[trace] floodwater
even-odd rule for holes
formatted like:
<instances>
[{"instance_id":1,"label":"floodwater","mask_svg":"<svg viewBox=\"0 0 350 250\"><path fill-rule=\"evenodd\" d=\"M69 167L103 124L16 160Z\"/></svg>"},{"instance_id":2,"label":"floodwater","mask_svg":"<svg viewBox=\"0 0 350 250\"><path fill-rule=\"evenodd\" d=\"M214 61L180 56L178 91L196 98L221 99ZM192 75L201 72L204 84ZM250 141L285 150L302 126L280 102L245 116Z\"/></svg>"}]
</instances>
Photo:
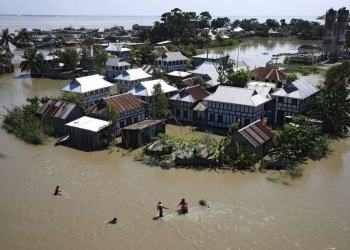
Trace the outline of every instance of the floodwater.
<instances>
[{"instance_id":1,"label":"floodwater","mask_svg":"<svg viewBox=\"0 0 350 250\"><path fill-rule=\"evenodd\" d=\"M333 143L334 154L327 159L317 162L309 161L303 176L296 180L290 180L278 172L256 173L235 173L224 171L163 168L134 161L134 157L139 151L129 154L120 148L94 152L85 152L62 146L54 147L54 140L43 146L28 145L0 129L0 151L5 157L0 159L0 249L187 249L350 249L350 243L350 139L342 139ZM0 107L23 104L28 97L50 95L55 96L59 94L59 89L70 81L43 79L32 79L27 75L21 75L17 68L13 75L0 75ZM176 207L181 199L185 197L190 206L190 212L185 215L179 215ZM192 136L188 127L166 127L171 133ZM156 205L160 200L170 209L165 211L165 218L157 218ZM62 196L52 196L57 184L62 190ZM197 203L201 199L207 200L210 208L202 207ZM108 221L115 217L119 218L117 225L107 225ZM266 180L267 177L279 178L276 183ZM5 110L0 108L0 114L5 114Z\"/></svg>"}]
</instances>

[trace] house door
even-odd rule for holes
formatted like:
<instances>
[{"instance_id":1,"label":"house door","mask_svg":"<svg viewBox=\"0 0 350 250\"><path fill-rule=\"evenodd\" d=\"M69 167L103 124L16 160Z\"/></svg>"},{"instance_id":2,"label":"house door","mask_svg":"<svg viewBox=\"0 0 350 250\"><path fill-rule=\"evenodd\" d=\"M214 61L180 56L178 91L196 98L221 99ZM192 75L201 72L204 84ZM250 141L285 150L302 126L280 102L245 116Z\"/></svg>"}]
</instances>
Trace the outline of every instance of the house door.
<instances>
[{"instance_id":1,"label":"house door","mask_svg":"<svg viewBox=\"0 0 350 250\"><path fill-rule=\"evenodd\" d=\"M131 125L132 123L132 119L133 118L129 117L126 119L127 126Z\"/></svg>"},{"instance_id":2,"label":"house door","mask_svg":"<svg viewBox=\"0 0 350 250\"><path fill-rule=\"evenodd\" d=\"M283 124L284 122L284 111L278 110L277 113L277 123L279 124Z\"/></svg>"}]
</instances>

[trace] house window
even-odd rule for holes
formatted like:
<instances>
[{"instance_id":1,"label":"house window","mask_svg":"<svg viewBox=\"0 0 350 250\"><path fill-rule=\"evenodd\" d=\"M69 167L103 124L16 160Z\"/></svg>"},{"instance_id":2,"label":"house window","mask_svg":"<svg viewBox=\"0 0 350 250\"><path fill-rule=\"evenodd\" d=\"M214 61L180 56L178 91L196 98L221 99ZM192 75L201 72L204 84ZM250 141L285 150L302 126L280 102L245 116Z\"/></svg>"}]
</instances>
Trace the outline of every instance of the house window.
<instances>
[{"instance_id":1,"label":"house window","mask_svg":"<svg viewBox=\"0 0 350 250\"><path fill-rule=\"evenodd\" d=\"M146 100L145 96L141 96L141 100L143 101L147 101Z\"/></svg>"},{"instance_id":2,"label":"house window","mask_svg":"<svg viewBox=\"0 0 350 250\"><path fill-rule=\"evenodd\" d=\"M124 120L122 121L120 121L120 128L122 128L126 125L124 125Z\"/></svg>"},{"instance_id":3,"label":"house window","mask_svg":"<svg viewBox=\"0 0 350 250\"><path fill-rule=\"evenodd\" d=\"M180 109L176 109L176 116L179 117L180 117Z\"/></svg>"},{"instance_id":4,"label":"house window","mask_svg":"<svg viewBox=\"0 0 350 250\"><path fill-rule=\"evenodd\" d=\"M188 118L188 111L186 110L183 111L183 116L184 118Z\"/></svg>"},{"instance_id":5,"label":"house window","mask_svg":"<svg viewBox=\"0 0 350 250\"><path fill-rule=\"evenodd\" d=\"M138 117L136 115L134 118L134 123L137 123L138 121Z\"/></svg>"},{"instance_id":6,"label":"house window","mask_svg":"<svg viewBox=\"0 0 350 250\"><path fill-rule=\"evenodd\" d=\"M284 98L282 97L278 97L278 103L284 103Z\"/></svg>"},{"instance_id":7,"label":"house window","mask_svg":"<svg viewBox=\"0 0 350 250\"><path fill-rule=\"evenodd\" d=\"M250 118L245 118L244 122L244 126L248 126L250 123Z\"/></svg>"},{"instance_id":8,"label":"house window","mask_svg":"<svg viewBox=\"0 0 350 250\"><path fill-rule=\"evenodd\" d=\"M297 105L297 100L296 99L292 99L292 105Z\"/></svg>"},{"instance_id":9,"label":"house window","mask_svg":"<svg viewBox=\"0 0 350 250\"><path fill-rule=\"evenodd\" d=\"M219 114L218 117L218 122L224 123L223 122L223 114Z\"/></svg>"},{"instance_id":10,"label":"house window","mask_svg":"<svg viewBox=\"0 0 350 250\"><path fill-rule=\"evenodd\" d=\"M210 116L210 121L215 121L215 113L211 113Z\"/></svg>"}]
</instances>

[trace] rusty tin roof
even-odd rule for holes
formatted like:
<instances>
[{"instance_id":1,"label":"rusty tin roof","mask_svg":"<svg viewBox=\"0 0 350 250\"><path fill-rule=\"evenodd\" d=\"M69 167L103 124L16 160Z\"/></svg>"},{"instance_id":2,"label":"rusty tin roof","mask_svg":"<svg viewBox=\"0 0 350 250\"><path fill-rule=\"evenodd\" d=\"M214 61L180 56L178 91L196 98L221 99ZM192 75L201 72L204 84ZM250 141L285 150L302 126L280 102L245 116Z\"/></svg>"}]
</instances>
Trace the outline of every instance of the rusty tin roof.
<instances>
[{"instance_id":1,"label":"rusty tin roof","mask_svg":"<svg viewBox=\"0 0 350 250\"><path fill-rule=\"evenodd\" d=\"M256 148L263 144L275 136L275 132L274 132L266 125L260 120L259 120L239 130L238 132L245 138Z\"/></svg>"},{"instance_id":2,"label":"rusty tin roof","mask_svg":"<svg viewBox=\"0 0 350 250\"><path fill-rule=\"evenodd\" d=\"M50 117L53 117L65 120L70 113L76 106L82 110L80 107L75 104L66 102L49 99L49 100L42 105L38 110L37 113L40 114Z\"/></svg>"}]
</instances>

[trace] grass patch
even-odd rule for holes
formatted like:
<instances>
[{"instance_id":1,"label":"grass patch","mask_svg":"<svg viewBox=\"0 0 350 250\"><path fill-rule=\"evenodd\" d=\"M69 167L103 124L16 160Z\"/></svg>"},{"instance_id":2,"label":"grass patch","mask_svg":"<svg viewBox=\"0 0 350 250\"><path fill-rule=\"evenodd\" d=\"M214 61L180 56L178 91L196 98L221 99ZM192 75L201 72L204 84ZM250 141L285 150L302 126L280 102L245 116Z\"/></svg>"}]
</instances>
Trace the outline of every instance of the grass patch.
<instances>
[{"instance_id":1,"label":"grass patch","mask_svg":"<svg viewBox=\"0 0 350 250\"><path fill-rule=\"evenodd\" d=\"M267 179L266 180L271 182L276 183L280 180L279 179L274 177L269 176L265 178Z\"/></svg>"}]
</instances>

